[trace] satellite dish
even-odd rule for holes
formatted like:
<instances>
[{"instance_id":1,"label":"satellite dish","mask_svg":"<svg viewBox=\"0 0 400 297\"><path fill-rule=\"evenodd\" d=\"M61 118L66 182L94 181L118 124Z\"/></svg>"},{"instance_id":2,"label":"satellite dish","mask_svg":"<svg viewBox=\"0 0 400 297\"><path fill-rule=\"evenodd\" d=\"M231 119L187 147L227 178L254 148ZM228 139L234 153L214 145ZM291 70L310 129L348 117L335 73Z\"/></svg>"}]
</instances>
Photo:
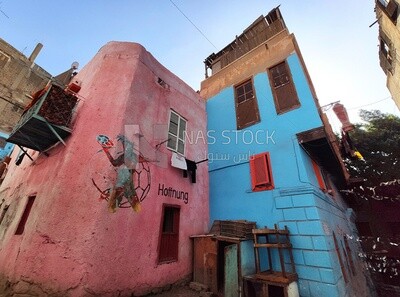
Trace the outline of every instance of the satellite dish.
<instances>
[{"instance_id":1,"label":"satellite dish","mask_svg":"<svg viewBox=\"0 0 400 297\"><path fill-rule=\"evenodd\" d=\"M79 63L75 61L75 62L72 63L71 66L72 69L78 69L79 65Z\"/></svg>"}]
</instances>

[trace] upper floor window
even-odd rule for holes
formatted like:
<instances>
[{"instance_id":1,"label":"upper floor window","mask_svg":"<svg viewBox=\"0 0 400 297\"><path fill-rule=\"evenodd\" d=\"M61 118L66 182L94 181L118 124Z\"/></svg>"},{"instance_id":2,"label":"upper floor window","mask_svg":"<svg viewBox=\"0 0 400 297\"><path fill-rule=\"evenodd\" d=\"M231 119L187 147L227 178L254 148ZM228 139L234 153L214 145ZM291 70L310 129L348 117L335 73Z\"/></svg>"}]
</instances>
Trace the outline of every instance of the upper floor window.
<instances>
[{"instance_id":1,"label":"upper floor window","mask_svg":"<svg viewBox=\"0 0 400 297\"><path fill-rule=\"evenodd\" d=\"M380 64L382 68L385 72L387 75L387 71L390 71L393 75L393 58L392 58L394 53L393 51L393 47L387 35L381 30L380 29L379 36L379 41L380 39L379 48L379 52Z\"/></svg>"},{"instance_id":2,"label":"upper floor window","mask_svg":"<svg viewBox=\"0 0 400 297\"><path fill-rule=\"evenodd\" d=\"M252 157L250 160L250 166L252 186L252 191L259 191L270 190L274 188L273 178L269 153L262 153Z\"/></svg>"},{"instance_id":3,"label":"upper floor window","mask_svg":"<svg viewBox=\"0 0 400 297\"><path fill-rule=\"evenodd\" d=\"M397 23L398 11L398 4L394 1L396 0L378 0L377 2L378 4L384 12L391 20L395 25Z\"/></svg>"},{"instance_id":4,"label":"upper floor window","mask_svg":"<svg viewBox=\"0 0 400 297\"><path fill-rule=\"evenodd\" d=\"M181 116L177 113L172 110L170 112L170 117L168 131L168 138L167 147L172 150L182 155L184 155L185 151L185 134L187 121Z\"/></svg>"},{"instance_id":5,"label":"upper floor window","mask_svg":"<svg viewBox=\"0 0 400 297\"><path fill-rule=\"evenodd\" d=\"M276 109L277 113L280 114L291 110L296 108L300 106L300 104L294 84L291 75L290 70L286 61L284 61L269 69L268 72Z\"/></svg>"},{"instance_id":6,"label":"upper floor window","mask_svg":"<svg viewBox=\"0 0 400 297\"><path fill-rule=\"evenodd\" d=\"M0 136L0 149L5 148L6 144L7 144L6 139L6 138Z\"/></svg>"},{"instance_id":7,"label":"upper floor window","mask_svg":"<svg viewBox=\"0 0 400 297\"><path fill-rule=\"evenodd\" d=\"M10 57L1 51L0 52L0 69L5 67L8 62L10 61Z\"/></svg>"},{"instance_id":8,"label":"upper floor window","mask_svg":"<svg viewBox=\"0 0 400 297\"><path fill-rule=\"evenodd\" d=\"M237 129L242 129L249 126L259 122L260 118L259 113L257 101L253 87L253 84L251 78L245 82L239 85L235 86L235 102L237 122Z\"/></svg>"}]
</instances>

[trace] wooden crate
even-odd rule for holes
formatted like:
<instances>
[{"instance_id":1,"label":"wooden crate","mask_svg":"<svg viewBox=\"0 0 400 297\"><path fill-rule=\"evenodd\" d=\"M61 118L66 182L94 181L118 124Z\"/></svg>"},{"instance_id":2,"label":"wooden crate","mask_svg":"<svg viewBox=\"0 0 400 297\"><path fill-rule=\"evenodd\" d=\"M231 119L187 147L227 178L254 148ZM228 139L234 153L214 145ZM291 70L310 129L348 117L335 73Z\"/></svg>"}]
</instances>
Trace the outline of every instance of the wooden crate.
<instances>
[{"instance_id":1,"label":"wooden crate","mask_svg":"<svg viewBox=\"0 0 400 297\"><path fill-rule=\"evenodd\" d=\"M256 228L256 222L251 222L244 220L215 220L211 229L210 232L212 234L231 237L242 238L252 239L253 235L252 234L252 229Z\"/></svg>"}]
</instances>

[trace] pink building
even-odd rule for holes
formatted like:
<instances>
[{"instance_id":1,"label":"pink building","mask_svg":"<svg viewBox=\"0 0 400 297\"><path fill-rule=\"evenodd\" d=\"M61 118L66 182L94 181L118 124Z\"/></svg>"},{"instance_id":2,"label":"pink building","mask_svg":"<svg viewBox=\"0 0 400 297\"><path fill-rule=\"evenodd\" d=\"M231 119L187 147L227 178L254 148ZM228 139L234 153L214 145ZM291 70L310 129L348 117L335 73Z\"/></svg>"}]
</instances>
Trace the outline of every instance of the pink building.
<instances>
[{"instance_id":1,"label":"pink building","mask_svg":"<svg viewBox=\"0 0 400 297\"><path fill-rule=\"evenodd\" d=\"M197 93L159 63L139 44L120 42L109 42L74 78L75 90L80 89L78 95L63 92L63 88L55 85L43 91L36 106L31 108L10 136L10 141L29 149L18 167L13 160L0 190L0 290L10 294L74 296L119 296L144 295L154 289L170 285L190 277L192 269L192 248L189 236L207 232L209 219L207 162L201 162L207 155L205 106L204 102ZM75 107L68 115L68 121L60 123L58 118L42 112L51 95L56 102L61 96ZM12 156L14 160L22 157L17 147ZM58 140L65 142L52 146Z\"/></svg>"}]
</instances>

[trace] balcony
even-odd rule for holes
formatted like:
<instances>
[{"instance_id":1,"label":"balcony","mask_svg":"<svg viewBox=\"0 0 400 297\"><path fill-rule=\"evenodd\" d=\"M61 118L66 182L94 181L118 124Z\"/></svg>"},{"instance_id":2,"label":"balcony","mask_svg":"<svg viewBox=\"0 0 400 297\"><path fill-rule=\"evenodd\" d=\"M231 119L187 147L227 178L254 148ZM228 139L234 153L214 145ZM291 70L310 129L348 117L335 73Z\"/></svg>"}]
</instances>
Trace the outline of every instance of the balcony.
<instances>
[{"instance_id":1,"label":"balcony","mask_svg":"<svg viewBox=\"0 0 400 297\"><path fill-rule=\"evenodd\" d=\"M239 36L232 42L223 49L217 53L213 53L208 57L204 61L206 69L206 79L208 76L208 69L211 69L212 73L213 74L243 56L250 51L273 37L282 31L287 29L280 12L279 7L277 7L269 12L265 17L261 16L257 19Z\"/></svg>"},{"instance_id":2,"label":"balcony","mask_svg":"<svg viewBox=\"0 0 400 297\"><path fill-rule=\"evenodd\" d=\"M7 142L13 143L21 147L29 148L40 152L44 152L57 143L61 142L65 144L64 141L72 132L71 122L74 111L79 99L75 94L53 83L48 88L43 90L34 98L33 105L28 109L24 113L7 140Z\"/></svg>"}]
</instances>

